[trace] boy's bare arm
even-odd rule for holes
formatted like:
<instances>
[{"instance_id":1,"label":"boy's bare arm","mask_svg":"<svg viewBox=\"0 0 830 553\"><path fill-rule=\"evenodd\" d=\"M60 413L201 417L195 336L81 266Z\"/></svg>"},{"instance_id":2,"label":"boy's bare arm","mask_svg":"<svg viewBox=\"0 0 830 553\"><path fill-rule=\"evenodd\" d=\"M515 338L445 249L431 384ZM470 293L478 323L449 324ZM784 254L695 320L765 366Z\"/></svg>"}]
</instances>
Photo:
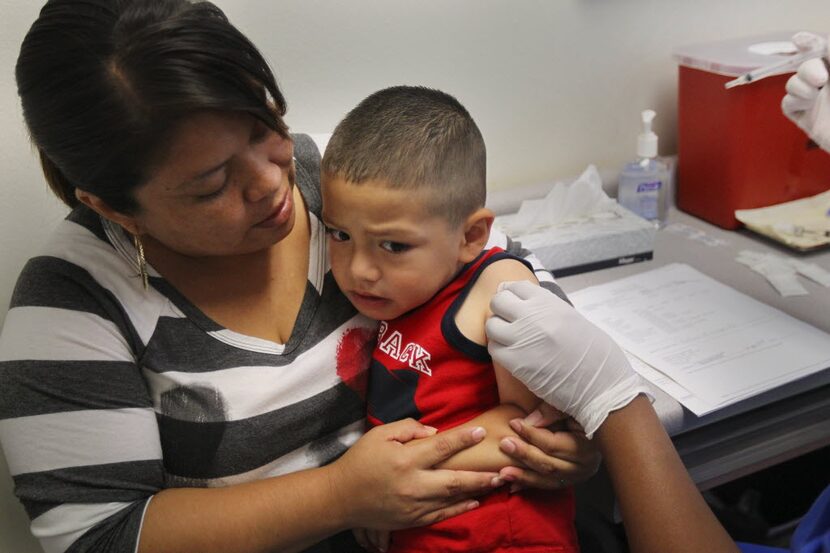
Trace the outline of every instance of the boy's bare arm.
<instances>
[{"instance_id":1,"label":"boy's bare arm","mask_svg":"<svg viewBox=\"0 0 830 553\"><path fill-rule=\"evenodd\" d=\"M509 426L509 421L517 417L524 417L535 409L541 401L508 372L501 367L494 364L495 372L501 404L460 426L483 426L488 432L483 441L475 446L459 453L442 463L438 468L497 471L506 466L518 466L515 460L501 452L498 444L502 438L517 435ZM492 264L481 274L455 319L459 329L468 338L480 344L486 344L486 336L484 332L484 323L489 315L489 302L501 282L517 280L529 280L536 283L533 273L519 261L503 260Z\"/></svg>"},{"instance_id":2,"label":"boy's bare arm","mask_svg":"<svg viewBox=\"0 0 830 553\"><path fill-rule=\"evenodd\" d=\"M523 417L528 414L525 410L511 404L502 404L491 409L456 428L462 428L480 426L486 429L486 436L482 441L465 451L456 454L435 467L445 469L496 472L507 466L517 466L517 462L499 450L499 441L506 436L518 436L509 426L509 421L517 417Z\"/></svg>"}]
</instances>

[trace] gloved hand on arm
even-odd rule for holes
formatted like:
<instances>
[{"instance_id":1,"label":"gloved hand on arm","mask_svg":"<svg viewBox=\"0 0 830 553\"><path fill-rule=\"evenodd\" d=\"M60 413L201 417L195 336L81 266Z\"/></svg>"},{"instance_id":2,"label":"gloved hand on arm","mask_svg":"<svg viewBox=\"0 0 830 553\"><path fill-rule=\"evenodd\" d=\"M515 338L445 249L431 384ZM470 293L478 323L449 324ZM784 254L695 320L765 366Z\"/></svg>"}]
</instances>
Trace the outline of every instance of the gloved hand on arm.
<instances>
[{"instance_id":1,"label":"gloved hand on arm","mask_svg":"<svg viewBox=\"0 0 830 553\"><path fill-rule=\"evenodd\" d=\"M737 547L709 509L688 474L648 399L637 397L642 393L648 394L646 384L631 368L623 352L612 339L557 296L527 282L513 282L507 284L491 301L492 316L486 326L491 356L541 398L570 415L591 435L596 431L596 442L605 459L605 465L619 503L630 549L634 553L696 553L701 552L738 553ZM502 439L502 449L537 470L544 470L544 464L537 468L534 458L555 448L550 438L557 435L535 427L533 422L517 419L510 424L527 443L509 438Z\"/></svg>"},{"instance_id":2,"label":"gloved hand on arm","mask_svg":"<svg viewBox=\"0 0 830 553\"><path fill-rule=\"evenodd\" d=\"M824 57L811 59L802 63L795 74L786 83L786 94L782 101L782 109L785 115L803 130L814 141L823 149L830 151L830 92L827 87L828 77L827 63L829 50L827 39L809 32L801 32L793 36L792 41L800 51L819 49L825 50Z\"/></svg>"},{"instance_id":3,"label":"gloved hand on arm","mask_svg":"<svg viewBox=\"0 0 830 553\"><path fill-rule=\"evenodd\" d=\"M584 428L586 436L591 437L610 413L626 405L641 393L648 395L648 387L638 374L632 369L621 348L605 333L587 320L563 300L546 290L527 282L507 282L493 298L490 305L493 315L485 324L489 343L488 348L493 360L504 367L531 391L546 402L573 417Z\"/></svg>"}]
</instances>

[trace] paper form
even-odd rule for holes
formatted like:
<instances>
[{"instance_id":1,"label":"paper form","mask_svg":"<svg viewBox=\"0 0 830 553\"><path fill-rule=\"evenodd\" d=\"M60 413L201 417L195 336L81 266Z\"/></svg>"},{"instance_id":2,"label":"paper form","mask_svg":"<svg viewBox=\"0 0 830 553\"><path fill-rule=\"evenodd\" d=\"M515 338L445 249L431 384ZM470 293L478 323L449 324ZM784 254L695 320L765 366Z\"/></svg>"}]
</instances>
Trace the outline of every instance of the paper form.
<instances>
[{"instance_id":1,"label":"paper form","mask_svg":"<svg viewBox=\"0 0 830 553\"><path fill-rule=\"evenodd\" d=\"M699 416L715 410L719 407L714 406L697 397L666 375L657 370L641 360L629 352L625 351L626 356L631 364L632 368L644 378L661 389L691 411Z\"/></svg>"},{"instance_id":2,"label":"paper form","mask_svg":"<svg viewBox=\"0 0 830 553\"><path fill-rule=\"evenodd\" d=\"M586 288L568 296L584 316L611 335L623 348L669 379L655 383L699 416L786 383L830 367L830 335L714 280L685 264L672 264L667 266L602 285ZM638 367L647 378L650 368Z\"/></svg>"}]
</instances>

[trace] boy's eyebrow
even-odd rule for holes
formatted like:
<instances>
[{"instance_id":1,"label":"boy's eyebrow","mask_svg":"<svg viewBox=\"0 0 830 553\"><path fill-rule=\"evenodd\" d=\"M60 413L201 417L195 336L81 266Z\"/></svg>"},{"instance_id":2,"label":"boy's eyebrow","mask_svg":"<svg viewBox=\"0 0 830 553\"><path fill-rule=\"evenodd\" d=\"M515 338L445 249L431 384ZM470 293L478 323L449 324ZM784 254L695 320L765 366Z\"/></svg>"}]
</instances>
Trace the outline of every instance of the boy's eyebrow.
<instances>
[{"instance_id":1,"label":"boy's eyebrow","mask_svg":"<svg viewBox=\"0 0 830 553\"><path fill-rule=\"evenodd\" d=\"M392 234L403 239L415 239L421 236L420 228L404 228L396 226L389 227L386 223L382 223L374 228L364 228L365 233L374 237L387 237ZM319 217L324 226L341 229L342 228L337 221L332 219L331 214L327 212L324 206Z\"/></svg>"},{"instance_id":2,"label":"boy's eyebrow","mask_svg":"<svg viewBox=\"0 0 830 553\"><path fill-rule=\"evenodd\" d=\"M398 227L387 227L381 226L377 228L367 228L366 233L373 236L385 237L393 234L397 236L408 237L414 238L420 236L420 234L417 229L416 230Z\"/></svg>"}]
</instances>

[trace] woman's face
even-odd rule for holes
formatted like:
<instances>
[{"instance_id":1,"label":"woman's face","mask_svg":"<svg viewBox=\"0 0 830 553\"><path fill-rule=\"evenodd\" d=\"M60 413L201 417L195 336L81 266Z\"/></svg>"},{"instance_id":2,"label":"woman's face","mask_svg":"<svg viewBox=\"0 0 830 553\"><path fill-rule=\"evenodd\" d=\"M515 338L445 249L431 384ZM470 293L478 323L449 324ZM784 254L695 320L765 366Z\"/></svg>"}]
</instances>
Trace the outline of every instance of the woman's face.
<instances>
[{"instance_id":1,"label":"woman's face","mask_svg":"<svg viewBox=\"0 0 830 553\"><path fill-rule=\"evenodd\" d=\"M185 121L174 136L166 157L153 173L149 181L137 189L135 195L140 208L133 218L141 238L150 237L176 253L191 256L214 256L246 254L266 248L285 238L293 228L295 217L293 191L294 183L293 144L290 139L282 137L252 116L232 113L202 112Z\"/></svg>"}]
</instances>

